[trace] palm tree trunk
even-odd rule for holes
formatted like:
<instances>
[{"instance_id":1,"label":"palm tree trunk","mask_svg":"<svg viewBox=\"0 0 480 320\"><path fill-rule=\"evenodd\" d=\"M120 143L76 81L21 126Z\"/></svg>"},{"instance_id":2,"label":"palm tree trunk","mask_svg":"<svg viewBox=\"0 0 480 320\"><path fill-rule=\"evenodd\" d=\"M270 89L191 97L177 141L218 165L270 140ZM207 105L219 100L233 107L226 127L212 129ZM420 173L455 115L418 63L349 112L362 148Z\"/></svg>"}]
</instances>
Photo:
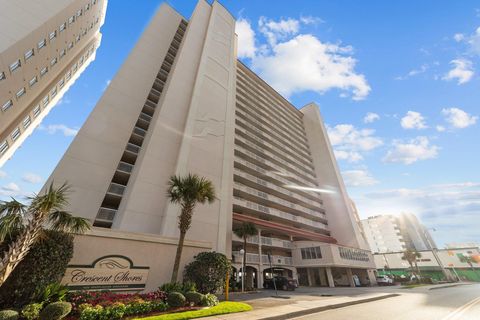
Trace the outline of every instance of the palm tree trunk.
<instances>
[{"instance_id":1,"label":"palm tree trunk","mask_svg":"<svg viewBox=\"0 0 480 320\"><path fill-rule=\"evenodd\" d=\"M31 247L37 239L42 229L44 219L40 217L31 221L27 227L18 237L13 243L9 245L8 251L5 253L0 262L0 286L4 283L15 268L23 259L28 253Z\"/></svg>"},{"instance_id":2,"label":"palm tree trunk","mask_svg":"<svg viewBox=\"0 0 480 320\"><path fill-rule=\"evenodd\" d=\"M171 280L171 282L176 282L177 280L178 272L180 264L181 257L183 249L184 242L185 238L186 232L180 232L180 235L176 253L174 265Z\"/></svg>"},{"instance_id":3,"label":"palm tree trunk","mask_svg":"<svg viewBox=\"0 0 480 320\"><path fill-rule=\"evenodd\" d=\"M243 257L242 274L242 282L243 284L242 289L246 288L245 287L246 270L246 259L247 253L246 249L247 243L247 239L248 238L244 237L244 242L243 246L244 252Z\"/></svg>"}]
</instances>

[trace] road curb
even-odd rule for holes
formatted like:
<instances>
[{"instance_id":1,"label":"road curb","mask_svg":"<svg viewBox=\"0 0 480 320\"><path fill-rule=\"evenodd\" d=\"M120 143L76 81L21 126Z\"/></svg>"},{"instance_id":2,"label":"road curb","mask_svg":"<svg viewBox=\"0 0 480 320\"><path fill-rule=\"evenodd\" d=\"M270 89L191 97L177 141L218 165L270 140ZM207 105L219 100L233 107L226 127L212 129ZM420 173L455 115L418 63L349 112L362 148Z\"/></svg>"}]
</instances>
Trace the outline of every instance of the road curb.
<instances>
[{"instance_id":1,"label":"road curb","mask_svg":"<svg viewBox=\"0 0 480 320\"><path fill-rule=\"evenodd\" d=\"M356 300L354 301L328 305L304 310L297 311L280 315L269 317L262 318L259 320L280 320L289 319L306 315L320 312L328 310L336 309L354 305L361 304L394 297L400 296L400 294L389 294L370 298Z\"/></svg>"},{"instance_id":2,"label":"road curb","mask_svg":"<svg viewBox=\"0 0 480 320\"><path fill-rule=\"evenodd\" d=\"M460 283L462 284L457 284L447 285L439 287L434 287L427 289L430 290L436 290L446 288L461 286L470 285L474 284L472 283Z\"/></svg>"}]
</instances>

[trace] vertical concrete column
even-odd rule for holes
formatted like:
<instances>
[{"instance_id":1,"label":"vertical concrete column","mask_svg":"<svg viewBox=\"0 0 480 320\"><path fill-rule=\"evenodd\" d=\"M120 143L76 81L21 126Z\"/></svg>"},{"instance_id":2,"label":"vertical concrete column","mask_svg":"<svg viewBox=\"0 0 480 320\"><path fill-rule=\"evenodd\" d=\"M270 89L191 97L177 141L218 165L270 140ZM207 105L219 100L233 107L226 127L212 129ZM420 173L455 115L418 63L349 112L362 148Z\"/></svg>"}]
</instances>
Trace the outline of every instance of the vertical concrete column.
<instances>
[{"instance_id":1,"label":"vertical concrete column","mask_svg":"<svg viewBox=\"0 0 480 320\"><path fill-rule=\"evenodd\" d=\"M328 282L328 286L331 287L335 287L331 267L327 267L326 270L327 278Z\"/></svg>"},{"instance_id":2,"label":"vertical concrete column","mask_svg":"<svg viewBox=\"0 0 480 320\"><path fill-rule=\"evenodd\" d=\"M367 272L368 278L370 282L370 285L373 286L377 285L375 273L375 270L373 269L368 269Z\"/></svg>"},{"instance_id":3,"label":"vertical concrete column","mask_svg":"<svg viewBox=\"0 0 480 320\"><path fill-rule=\"evenodd\" d=\"M310 268L306 268L307 270L308 286L313 286L314 283L312 271L314 271Z\"/></svg>"},{"instance_id":4,"label":"vertical concrete column","mask_svg":"<svg viewBox=\"0 0 480 320\"><path fill-rule=\"evenodd\" d=\"M353 274L351 268L348 268L346 269L348 281L350 286L353 287L355 287L355 283L353 279Z\"/></svg>"},{"instance_id":5,"label":"vertical concrete column","mask_svg":"<svg viewBox=\"0 0 480 320\"><path fill-rule=\"evenodd\" d=\"M259 261L259 265L257 275L257 288L262 288L263 286L263 270L262 251L261 231L261 229L258 229L258 247Z\"/></svg>"}]
</instances>

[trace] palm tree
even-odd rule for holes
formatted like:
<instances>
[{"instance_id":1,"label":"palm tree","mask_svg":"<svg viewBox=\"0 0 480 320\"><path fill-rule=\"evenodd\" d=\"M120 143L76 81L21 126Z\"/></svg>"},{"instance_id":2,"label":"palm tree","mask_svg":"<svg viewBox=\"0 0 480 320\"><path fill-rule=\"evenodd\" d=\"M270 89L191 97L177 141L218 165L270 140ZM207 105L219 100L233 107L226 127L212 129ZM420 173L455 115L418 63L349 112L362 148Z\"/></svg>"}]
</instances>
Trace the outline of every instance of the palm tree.
<instances>
[{"instance_id":1,"label":"palm tree","mask_svg":"<svg viewBox=\"0 0 480 320\"><path fill-rule=\"evenodd\" d=\"M409 264L412 270L412 272L415 276L417 280L418 279L417 274L414 270L415 270L419 273L418 274L420 273L417 262L417 259L421 258L421 253L420 253L415 250L407 249L407 250L403 252L402 260L406 260ZM415 269L414 267L415 265Z\"/></svg>"},{"instance_id":2,"label":"palm tree","mask_svg":"<svg viewBox=\"0 0 480 320\"><path fill-rule=\"evenodd\" d=\"M250 237L258 234L258 231L255 225L251 222L243 222L241 225L233 230L235 234L239 237L243 239L243 248L244 252L243 254L242 277L242 283L244 283L245 274L246 262L246 258L247 250L246 252L247 239ZM259 241L261 240L260 238Z\"/></svg>"},{"instance_id":3,"label":"palm tree","mask_svg":"<svg viewBox=\"0 0 480 320\"><path fill-rule=\"evenodd\" d=\"M178 226L180 231L180 235L171 279L171 282L176 282L186 233L190 228L192 220L193 212L197 203L203 204L207 202L212 204L216 198L213 183L205 178L194 174L189 174L185 177L175 176L171 177L168 183L167 195L172 203L181 205L181 211L179 217Z\"/></svg>"},{"instance_id":4,"label":"palm tree","mask_svg":"<svg viewBox=\"0 0 480 320\"><path fill-rule=\"evenodd\" d=\"M0 258L0 286L4 283L14 269L28 253L31 247L41 236L46 225L53 230L72 233L82 233L88 230L90 226L86 219L73 216L69 213L62 210L68 205L68 197L69 187L66 183L57 188L53 188L53 182L44 193L35 195L29 198L30 204L26 205L15 200L0 202L0 243L7 241L11 241L7 249Z\"/></svg>"}]
</instances>

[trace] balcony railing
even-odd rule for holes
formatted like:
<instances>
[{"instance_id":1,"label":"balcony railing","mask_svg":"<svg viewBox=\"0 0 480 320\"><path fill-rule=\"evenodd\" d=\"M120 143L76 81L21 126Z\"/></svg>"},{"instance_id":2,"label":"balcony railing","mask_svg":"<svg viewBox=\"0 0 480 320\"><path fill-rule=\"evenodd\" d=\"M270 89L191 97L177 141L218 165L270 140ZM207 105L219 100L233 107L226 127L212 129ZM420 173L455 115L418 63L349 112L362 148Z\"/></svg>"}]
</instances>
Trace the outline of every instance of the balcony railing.
<instances>
[{"instance_id":1,"label":"balcony railing","mask_svg":"<svg viewBox=\"0 0 480 320\"><path fill-rule=\"evenodd\" d=\"M292 241L275 238L269 237L265 237L261 236L261 242L262 246L269 246L283 248L290 249L294 248L293 247ZM259 244L259 237L257 236L247 237L247 243L255 244ZM244 240L234 235L232 240L242 242Z\"/></svg>"},{"instance_id":2,"label":"balcony railing","mask_svg":"<svg viewBox=\"0 0 480 320\"><path fill-rule=\"evenodd\" d=\"M292 257L288 257L276 255L272 255L271 258L273 267L274 266L282 265L286 265L290 266L293 265L293 261ZM246 263L253 263L257 264L260 263L260 256L257 254L247 253L246 258ZM232 254L233 258L236 263L241 263L243 258L239 251L233 251ZM269 264L268 255L263 255L262 253L261 260L262 264Z\"/></svg>"},{"instance_id":3,"label":"balcony railing","mask_svg":"<svg viewBox=\"0 0 480 320\"><path fill-rule=\"evenodd\" d=\"M130 163L123 162L121 161L118 166L117 169L118 170L127 173L131 173L133 169L133 165L129 164Z\"/></svg>"},{"instance_id":4,"label":"balcony railing","mask_svg":"<svg viewBox=\"0 0 480 320\"><path fill-rule=\"evenodd\" d=\"M288 213L271 207L264 206L260 204L243 199L239 197L234 197L233 204L242 207L252 210L256 211L261 214L266 214L272 217L276 217L289 222L293 222L307 226L321 229L328 230L327 225L323 223L299 216Z\"/></svg>"},{"instance_id":5,"label":"balcony railing","mask_svg":"<svg viewBox=\"0 0 480 320\"><path fill-rule=\"evenodd\" d=\"M99 220L108 222L112 222L114 219L117 210L109 208L100 207L99 211L97 215L96 220Z\"/></svg>"},{"instance_id":6,"label":"balcony railing","mask_svg":"<svg viewBox=\"0 0 480 320\"><path fill-rule=\"evenodd\" d=\"M111 183L107 191L107 193L119 196L123 196L124 192L126 187L123 185L118 184L114 183Z\"/></svg>"}]
</instances>

